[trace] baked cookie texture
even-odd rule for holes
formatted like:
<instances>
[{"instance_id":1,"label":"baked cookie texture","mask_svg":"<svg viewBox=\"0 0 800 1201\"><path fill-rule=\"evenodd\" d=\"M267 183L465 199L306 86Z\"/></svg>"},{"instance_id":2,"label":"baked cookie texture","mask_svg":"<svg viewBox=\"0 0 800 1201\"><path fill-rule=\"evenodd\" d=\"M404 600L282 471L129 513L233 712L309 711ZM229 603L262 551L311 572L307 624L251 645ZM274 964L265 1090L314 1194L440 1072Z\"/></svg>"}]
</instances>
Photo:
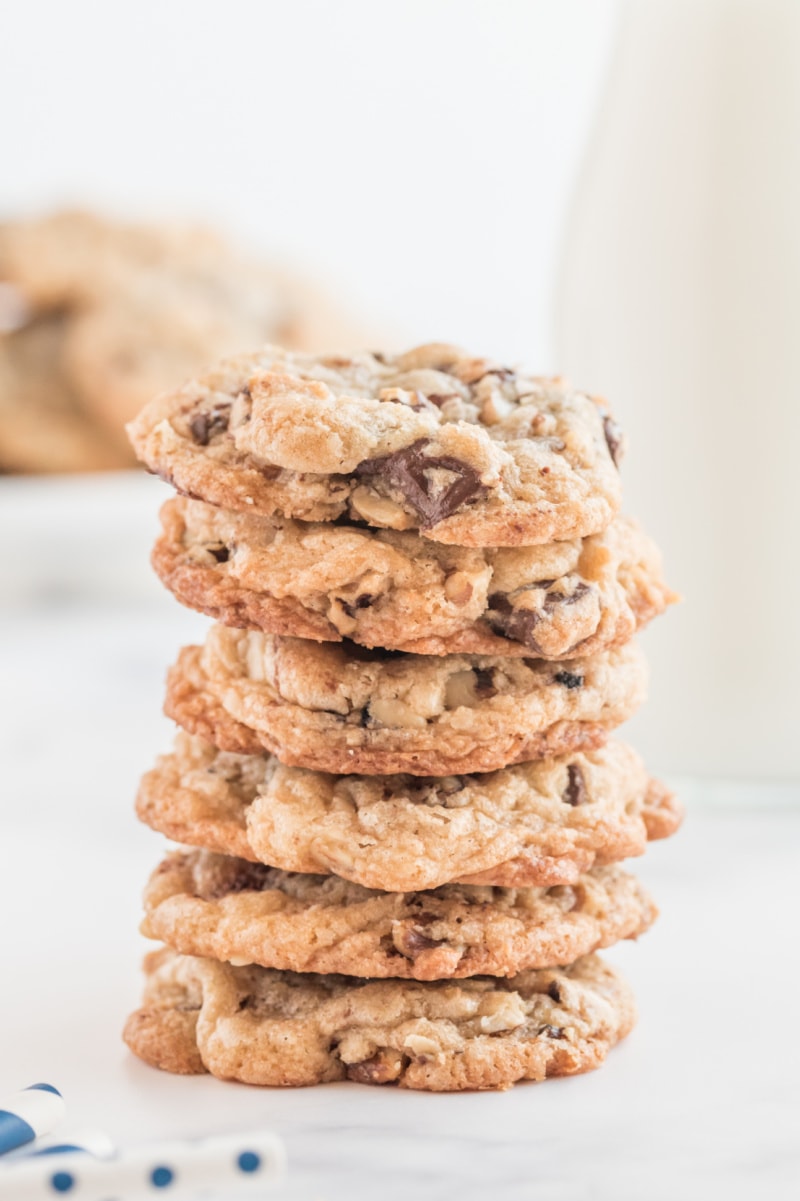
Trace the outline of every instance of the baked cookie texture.
<instances>
[{"instance_id":1,"label":"baked cookie texture","mask_svg":"<svg viewBox=\"0 0 800 1201\"><path fill-rule=\"evenodd\" d=\"M77 389L61 366L67 323L59 313L28 317L20 328L4 331L0 312L0 471L33 470L52 472L113 469L130 460L129 452L122 444L120 436L99 428L86 418Z\"/></svg>"},{"instance_id":2,"label":"baked cookie texture","mask_svg":"<svg viewBox=\"0 0 800 1201\"><path fill-rule=\"evenodd\" d=\"M144 891L145 917L141 932L185 954L299 972L334 973L361 977L430 980L486 975L511 976L525 970L559 965L644 932L656 918L657 910L640 883L617 867L595 868L574 883L545 889L449 885L430 891L403 893L369 890L335 876L291 873L208 851L177 852L162 861Z\"/></svg>"},{"instance_id":3,"label":"baked cookie texture","mask_svg":"<svg viewBox=\"0 0 800 1201\"><path fill-rule=\"evenodd\" d=\"M344 515L378 528L419 531L427 539L466 547L531 545L586 536L604 530L620 508L621 490L617 465L624 448L623 436L604 404L554 379L539 378L470 355L452 346L432 343L395 356L368 353L315 357L268 346L258 353L232 359L174 392L154 399L127 428L139 459L185 494L228 509L314 521L332 521Z\"/></svg>"},{"instance_id":4,"label":"baked cookie texture","mask_svg":"<svg viewBox=\"0 0 800 1201\"><path fill-rule=\"evenodd\" d=\"M255 754L266 748L287 764L340 773L445 775L456 772L490 771L514 763L601 745L612 728L629 718L645 697L645 662L635 642L592 656L554 664L544 660L457 655L434 657L359 648L354 644L321 643L214 625L203 647L185 647L169 674L165 712L182 726L225 750Z\"/></svg>"},{"instance_id":5,"label":"baked cookie texture","mask_svg":"<svg viewBox=\"0 0 800 1201\"><path fill-rule=\"evenodd\" d=\"M413 776L339 776L284 766L269 755L232 755L181 731L170 754L162 756L142 780L137 800L139 819L175 841L297 872L335 875L369 888L405 892L434 888L455 881L514 888L575 884L592 867L643 854L648 840L673 835L682 820L682 808L668 788L649 778L639 757L626 745L612 741L600 749L511 767L487 774L421 778Z\"/></svg>"},{"instance_id":6,"label":"baked cookie texture","mask_svg":"<svg viewBox=\"0 0 800 1201\"><path fill-rule=\"evenodd\" d=\"M182 603L229 625L322 641L351 640L362 645L436 655L455 653L528 656L561 659L622 644L676 599L664 582L656 546L634 522L620 517L599 535L536 546L509 548L464 548L423 540L415 533L238 513L181 497L166 502L161 511L162 532L153 551L152 564L162 581Z\"/></svg>"},{"instance_id":7,"label":"baked cookie texture","mask_svg":"<svg viewBox=\"0 0 800 1201\"><path fill-rule=\"evenodd\" d=\"M636 1020L632 994L619 974L595 956L584 957L568 967L525 972L510 978L473 978L456 982L368 981L345 976L297 974L256 967L239 967L161 950L148 957L143 1007L128 1018L124 1038L133 1052L152 1066L179 1073L209 1072L220 1078L267 1086L300 1086L342 1080L434 1091L507 1088L518 1081L581 1073L599 1066L611 1047L628 1033Z\"/></svg>"},{"instance_id":8,"label":"baked cookie texture","mask_svg":"<svg viewBox=\"0 0 800 1201\"><path fill-rule=\"evenodd\" d=\"M38 219L0 222L0 469L21 471L88 470L132 465L134 460L122 426L155 394L179 384L216 358L276 337L294 348L310 350L333 343L352 344L364 336L348 329L329 301L289 275L259 263L206 228L117 223L86 212L68 211Z\"/></svg>"}]
</instances>

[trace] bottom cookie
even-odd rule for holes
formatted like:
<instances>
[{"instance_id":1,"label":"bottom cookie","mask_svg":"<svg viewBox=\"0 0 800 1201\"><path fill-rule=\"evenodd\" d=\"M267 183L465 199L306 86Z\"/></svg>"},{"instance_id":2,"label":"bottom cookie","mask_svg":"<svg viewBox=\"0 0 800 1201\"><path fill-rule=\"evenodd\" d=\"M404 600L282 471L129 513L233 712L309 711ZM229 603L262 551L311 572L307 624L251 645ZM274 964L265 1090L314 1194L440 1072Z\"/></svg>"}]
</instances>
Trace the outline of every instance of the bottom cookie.
<instances>
[{"instance_id":1,"label":"bottom cookie","mask_svg":"<svg viewBox=\"0 0 800 1201\"><path fill-rule=\"evenodd\" d=\"M581 1073L599 1067L611 1047L628 1033L636 1020L632 992L618 973L592 954L567 967L524 972L509 979L478 977L456 982L366 981L343 976L305 975L250 966L239 967L162 950L147 956L144 1005L128 1019L123 1036L132 1051L150 1065L183 1075L208 1072L222 1079L268 1086L299 1086L344 1080L433 1091L503 1089L519 1081Z\"/></svg>"}]
</instances>

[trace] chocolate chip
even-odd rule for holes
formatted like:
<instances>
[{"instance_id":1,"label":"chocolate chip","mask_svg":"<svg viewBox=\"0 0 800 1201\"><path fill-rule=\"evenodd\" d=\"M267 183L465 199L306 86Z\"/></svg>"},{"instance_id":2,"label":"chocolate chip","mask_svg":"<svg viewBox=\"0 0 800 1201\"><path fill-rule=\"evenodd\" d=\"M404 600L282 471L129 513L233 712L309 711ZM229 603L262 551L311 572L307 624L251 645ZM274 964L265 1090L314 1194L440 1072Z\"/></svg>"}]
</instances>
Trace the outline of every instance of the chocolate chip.
<instances>
[{"instance_id":1,"label":"chocolate chip","mask_svg":"<svg viewBox=\"0 0 800 1201\"><path fill-rule=\"evenodd\" d=\"M393 932L393 938L394 944L400 952L408 958L413 959L422 952L441 945L447 940L436 940L429 937L425 932L426 928L431 926L438 920L437 915L424 909L420 912L414 915L413 924L409 923L404 925L397 923ZM407 896L407 903L413 908L426 905L427 900L426 893L415 893Z\"/></svg>"},{"instance_id":2,"label":"chocolate chip","mask_svg":"<svg viewBox=\"0 0 800 1201\"><path fill-rule=\"evenodd\" d=\"M573 689L583 685L585 677L582 675L563 670L556 673L554 679L569 689Z\"/></svg>"},{"instance_id":3,"label":"chocolate chip","mask_svg":"<svg viewBox=\"0 0 800 1201\"><path fill-rule=\"evenodd\" d=\"M552 1026L554 1025L546 1024L539 1029L538 1034L553 1039L562 1039L566 1038L563 1028Z\"/></svg>"},{"instance_id":4,"label":"chocolate chip","mask_svg":"<svg viewBox=\"0 0 800 1201\"><path fill-rule=\"evenodd\" d=\"M415 920L419 925L430 926L438 920L437 915L423 908L420 912L415 915ZM423 906L428 903L428 895L424 892L408 893L406 897L407 904L413 907Z\"/></svg>"},{"instance_id":5,"label":"chocolate chip","mask_svg":"<svg viewBox=\"0 0 800 1201\"><path fill-rule=\"evenodd\" d=\"M567 769L568 781L563 797L564 802L573 807L586 802L589 798L582 770L578 765L570 764Z\"/></svg>"},{"instance_id":6,"label":"chocolate chip","mask_svg":"<svg viewBox=\"0 0 800 1201\"><path fill-rule=\"evenodd\" d=\"M427 396L427 400L438 408L440 408L448 401L453 399L458 400L461 398L459 393L453 392L454 393L438 394L431 394Z\"/></svg>"},{"instance_id":7,"label":"chocolate chip","mask_svg":"<svg viewBox=\"0 0 800 1201\"><path fill-rule=\"evenodd\" d=\"M402 954L409 958L414 959L422 952L442 945L443 940L435 940L430 938L421 930L416 927L408 927L398 932L395 936L395 944Z\"/></svg>"},{"instance_id":8,"label":"chocolate chip","mask_svg":"<svg viewBox=\"0 0 800 1201\"><path fill-rule=\"evenodd\" d=\"M370 607L377 598L373 595L368 593L364 593L355 598L352 602L341 601L343 610L348 616L353 617L356 611Z\"/></svg>"},{"instance_id":9,"label":"chocolate chip","mask_svg":"<svg viewBox=\"0 0 800 1201\"><path fill-rule=\"evenodd\" d=\"M489 699L497 695L498 691L494 684L494 668L473 668L476 680L475 689L475 693L478 699Z\"/></svg>"},{"instance_id":10,"label":"chocolate chip","mask_svg":"<svg viewBox=\"0 0 800 1201\"><path fill-rule=\"evenodd\" d=\"M384 1053L376 1052L373 1056L360 1062L346 1065L346 1073L349 1080L366 1084L379 1084L391 1082L400 1075L405 1057L397 1054L397 1062L392 1062Z\"/></svg>"},{"instance_id":11,"label":"chocolate chip","mask_svg":"<svg viewBox=\"0 0 800 1201\"><path fill-rule=\"evenodd\" d=\"M580 581L573 591L567 594L559 592L547 593L540 609L515 608L506 594L496 593L489 597L489 608L487 612L487 620L494 631L518 642L541 654L541 648L534 635L535 627L558 608L574 604L590 591L590 586ZM544 580L518 590L517 596L520 592L550 587L554 580Z\"/></svg>"},{"instance_id":12,"label":"chocolate chip","mask_svg":"<svg viewBox=\"0 0 800 1201\"><path fill-rule=\"evenodd\" d=\"M230 552L228 546L222 546L218 547L208 548L208 553L220 564L227 562L230 556Z\"/></svg>"},{"instance_id":13,"label":"chocolate chip","mask_svg":"<svg viewBox=\"0 0 800 1201\"><path fill-rule=\"evenodd\" d=\"M212 438L228 429L232 404L217 405L208 411L202 411L194 414L189 422L190 431L195 442L202 446L207 446Z\"/></svg>"},{"instance_id":14,"label":"chocolate chip","mask_svg":"<svg viewBox=\"0 0 800 1201\"><path fill-rule=\"evenodd\" d=\"M623 445L624 435L621 426L609 415L603 416L603 426L605 437L612 460L617 467L619 467L620 456L620 452Z\"/></svg>"},{"instance_id":15,"label":"chocolate chip","mask_svg":"<svg viewBox=\"0 0 800 1201\"><path fill-rule=\"evenodd\" d=\"M494 632L520 643L537 652L541 650L533 634L534 629L542 619L542 611L526 609L515 609L504 594L495 594L489 598L488 622Z\"/></svg>"},{"instance_id":16,"label":"chocolate chip","mask_svg":"<svg viewBox=\"0 0 800 1201\"><path fill-rule=\"evenodd\" d=\"M365 460L356 467L355 473L360 476L376 476L385 480L388 486L396 488L421 518L421 528L428 529L448 517L465 504L485 491L477 470L453 456L426 456L423 452L430 440L420 438L410 446L387 456ZM456 476L451 483L436 491L436 486L429 473L438 469Z\"/></svg>"},{"instance_id":17,"label":"chocolate chip","mask_svg":"<svg viewBox=\"0 0 800 1201\"><path fill-rule=\"evenodd\" d=\"M548 987L547 994L555 1003L560 1004L562 1000L561 992L557 982L553 981Z\"/></svg>"},{"instance_id":18,"label":"chocolate chip","mask_svg":"<svg viewBox=\"0 0 800 1201\"><path fill-rule=\"evenodd\" d=\"M266 865L259 863L250 863L243 861L230 864L232 870L223 873L219 879L214 880L210 887L203 891L204 899L213 899L246 891L262 891L269 886L270 880L274 870Z\"/></svg>"}]
</instances>

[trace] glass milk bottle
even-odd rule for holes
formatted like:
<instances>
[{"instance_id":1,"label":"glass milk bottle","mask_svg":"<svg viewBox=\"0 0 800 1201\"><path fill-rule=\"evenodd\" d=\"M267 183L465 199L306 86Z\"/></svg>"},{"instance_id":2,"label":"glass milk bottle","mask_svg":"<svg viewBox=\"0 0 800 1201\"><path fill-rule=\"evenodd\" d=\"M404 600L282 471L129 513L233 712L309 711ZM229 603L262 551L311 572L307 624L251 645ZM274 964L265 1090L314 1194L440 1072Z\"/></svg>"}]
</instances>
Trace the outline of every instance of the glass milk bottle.
<instances>
[{"instance_id":1,"label":"glass milk bottle","mask_svg":"<svg viewBox=\"0 0 800 1201\"><path fill-rule=\"evenodd\" d=\"M785 782L790 793L800 779L800 103L800 4L792 0L654 0L624 5L605 98L577 187L563 254L556 306L556 347L558 368L581 385L606 394L630 436L631 448L623 467L628 511L640 517L663 548L670 581L687 599L645 635L652 666L651 701L630 726L633 739L655 767L676 774Z\"/></svg>"}]
</instances>

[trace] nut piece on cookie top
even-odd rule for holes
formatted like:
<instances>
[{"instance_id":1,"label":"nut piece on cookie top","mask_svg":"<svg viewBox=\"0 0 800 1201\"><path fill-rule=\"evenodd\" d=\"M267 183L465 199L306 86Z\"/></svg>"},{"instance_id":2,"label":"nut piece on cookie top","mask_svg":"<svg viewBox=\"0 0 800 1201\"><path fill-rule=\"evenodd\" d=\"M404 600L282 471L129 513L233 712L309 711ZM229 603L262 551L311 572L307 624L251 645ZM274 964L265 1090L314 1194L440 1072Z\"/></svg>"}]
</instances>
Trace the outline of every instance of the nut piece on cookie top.
<instances>
[{"instance_id":1,"label":"nut piece on cookie top","mask_svg":"<svg viewBox=\"0 0 800 1201\"><path fill-rule=\"evenodd\" d=\"M466 546L518 546L589 535L605 528L620 508L621 492L618 468L625 440L603 403L554 378L539 377L471 356L452 346L432 343L395 356L366 351L352 356L313 356L271 347L227 361L204 376L152 401L127 428L138 457L183 493L232 510L327 522L345 515L356 522L383 529L416 530L433 541Z\"/></svg>"}]
</instances>

